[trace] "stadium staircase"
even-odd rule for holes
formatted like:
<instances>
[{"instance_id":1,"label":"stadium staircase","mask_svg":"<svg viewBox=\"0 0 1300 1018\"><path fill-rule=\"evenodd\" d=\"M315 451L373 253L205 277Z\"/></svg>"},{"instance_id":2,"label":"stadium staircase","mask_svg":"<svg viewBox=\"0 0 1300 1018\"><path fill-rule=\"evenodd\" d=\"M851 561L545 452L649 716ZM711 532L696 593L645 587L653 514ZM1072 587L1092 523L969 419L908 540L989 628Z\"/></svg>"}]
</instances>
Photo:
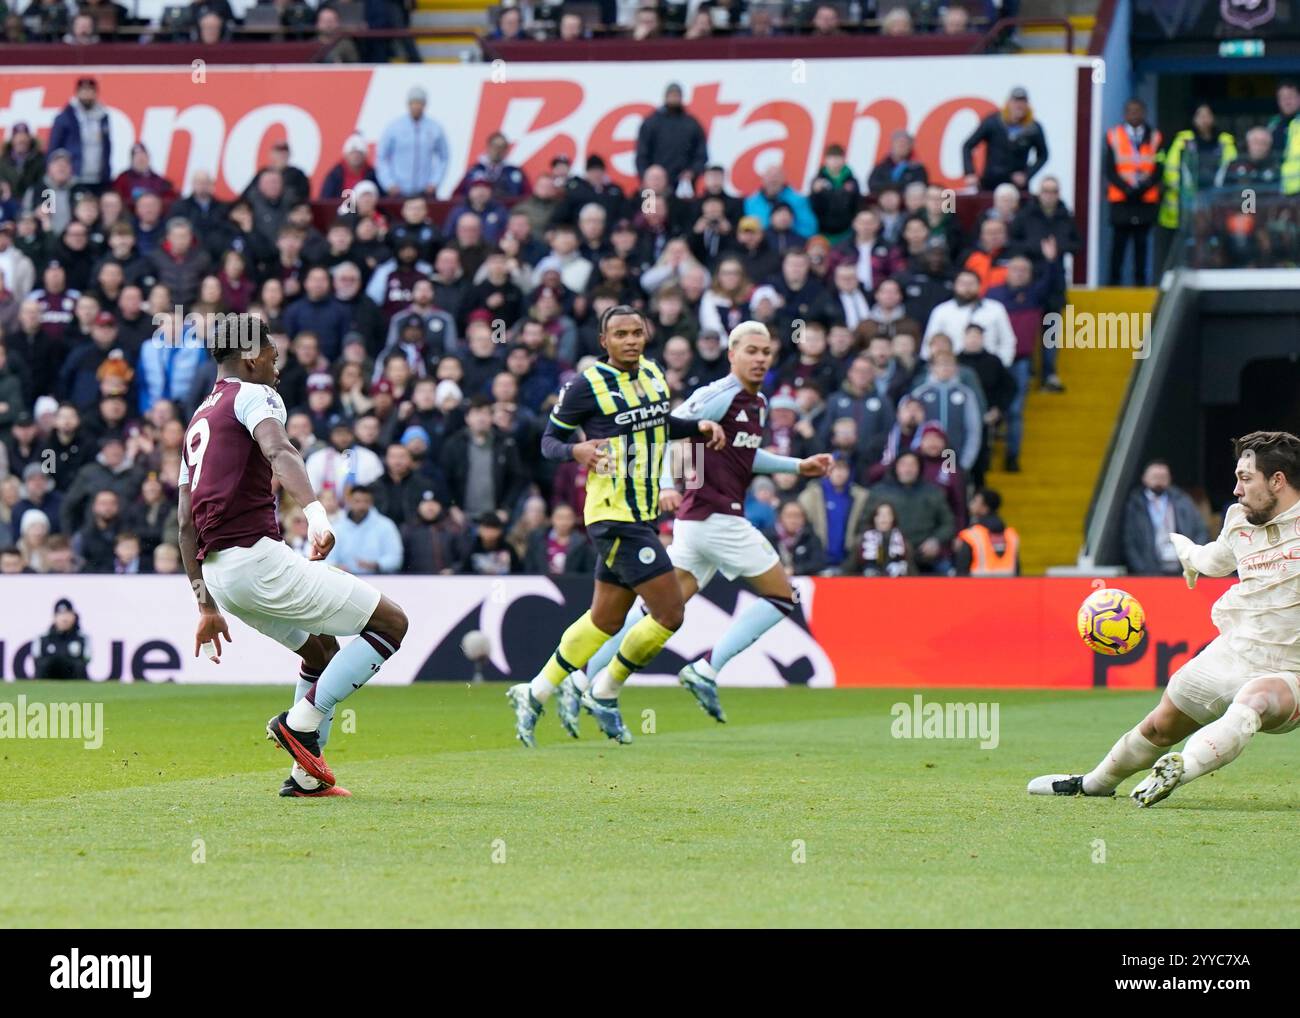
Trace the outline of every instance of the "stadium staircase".
<instances>
[{"instance_id":1,"label":"stadium staircase","mask_svg":"<svg viewBox=\"0 0 1300 1018\"><path fill-rule=\"evenodd\" d=\"M1073 29L1073 53L1080 55L1087 55L1101 0L1023 0L1018 17L1026 19L1067 19ZM1062 53L1066 45L1066 33L1061 26L1029 26L1017 29L1017 39L1023 53Z\"/></svg>"},{"instance_id":2,"label":"stadium staircase","mask_svg":"<svg viewBox=\"0 0 1300 1018\"><path fill-rule=\"evenodd\" d=\"M995 443L992 468L985 482L1003 495L1003 517L1021 533L1021 568L1024 575L1041 575L1050 566L1075 564L1083 539L1085 517L1134 362L1131 349L1060 350L1057 371L1067 391L1060 394L1043 393L1031 385L1025 412L1025 432L1018 474L1003 472L1003 443ZM1141 313L1154 309L1156 289L1102 288L1093 290L1071 290L1068 297L1076 313Z\"/></svg>"},{"instance_id":3,"label":"stadium staircase","mask_svg":"<svg viewBox=\"0 0 1300 1018\"><path fill-rule=\"evenodd\" d=\"M416 41L419 51L426 62L459 62L478 58L477 38L489 30L488 10L496 5L496 0L417 0L417 5L411 16L412 28L422 30Z\"/></svg>"}]
</instances>

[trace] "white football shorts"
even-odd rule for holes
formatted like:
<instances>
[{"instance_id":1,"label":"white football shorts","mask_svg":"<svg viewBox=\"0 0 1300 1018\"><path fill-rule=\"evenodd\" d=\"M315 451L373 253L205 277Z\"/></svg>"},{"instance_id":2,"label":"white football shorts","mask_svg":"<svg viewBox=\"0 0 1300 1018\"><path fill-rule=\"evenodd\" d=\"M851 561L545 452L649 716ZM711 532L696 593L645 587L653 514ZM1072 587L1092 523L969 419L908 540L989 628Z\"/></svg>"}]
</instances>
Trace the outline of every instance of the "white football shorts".
<instances>
[{"instance_id":1,"label":"white football shorts","mask_svg":"<svg viewBox=\"0 0 1300 1018\"><path fill-rule=\"evenodd\" d=\"M742 516L715 513L704 520L676 520L673 529L673 538L667 553L675 566L694 575L701 590L719 570L728 579L757 577L779 563L779 557L769 542L755 526Z\"/></svg>"},{"instance_id":2,"label":"white football shorts","mask_svg":"<svg viewBox=\"0 0 1300 1018\"><path fill-rule=\"evenodd\" d=\"M1288 685L1296 702L1300 706L1300 682L1295 674L1249 660L1230 646L1228 639L1222 635L1213 641L1198 655L1181 666L1170 679L1167 689L1170 698L1179 710L1204 726L1222 716L1244 686L1253 679L1268 677L1282 678ZM1294 729L1300 721L1300 708L1284 725L1266 730L1271 734L1284 734Z\"/></svg>"},{"instance_id":3,"label":"white football shorts","mask_svg":"<svg viewBox=\"0 0 1300 1018\"><path fill-rule=\"evenodd\" d=\"M203 578L218 607L291 650L298 650L311 634L344 636L360 634L380 603L380 592L362 579L320 561L309 561L281 542L265 536L250 548L232 547L209 553L202 563Z\"/></svg>"}]
</instances>

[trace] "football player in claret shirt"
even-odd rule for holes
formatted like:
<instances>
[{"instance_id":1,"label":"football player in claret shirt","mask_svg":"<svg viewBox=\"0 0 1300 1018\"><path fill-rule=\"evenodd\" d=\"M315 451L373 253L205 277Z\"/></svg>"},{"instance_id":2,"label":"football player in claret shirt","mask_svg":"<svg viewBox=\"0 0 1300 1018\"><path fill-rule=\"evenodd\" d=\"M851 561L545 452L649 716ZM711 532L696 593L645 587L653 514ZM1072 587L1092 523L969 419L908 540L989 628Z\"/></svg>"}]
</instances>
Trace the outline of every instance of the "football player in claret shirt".
<instances>
[{"instance_id":1,"label":"football player in claret shirt","mask_svg":"<svg viewBox=\"0 0 1300 1018\"><path fill-rule=\"evenodd\" d=\"M274 387L278 379L276 351L262 318L241 314L221 321L206 343L219 368L213 389L196 411L186 431L179 480L180 546L185 569L198 599L200 615L195 644L196 657L202 647L219 664L223 639L231 640L224 611L298 654L302 663L293 707L269 720L266 734L294 758L293 768L279 793L284 796L346 795L322 755L336 704L364 685L400 646L408 628L404 610L361 579L323 563L335 541L324 506L315 497L301 457L286 435L286 410ZM305 511L311 558L303 558L281 540L272 479ZM336 636L360 635L341 649Z\"/></svg>"},{"instance_id":2,"label":"football player in claret shirt","mask_svg":"<svg viewBox=\"0 0 1300 1018\"><path fill-rule=\"evenodd\" d=\"M729 335L728 354L732 370L727 376L696 391L671 416L690 422L715 421L723 427L727 440L721 448L705 447L696 484L683 495L674 488L671 473L667 469L661 483L660 507L676 513L673 541L668 550L685 600L689 600L720 571L729 579L743 578L759 597L723 635L711 652L679 671L679 680L707 713L721 723L726 721L715 681L724 665L795 610L795 593L774 549L760 531L744 517L745 496L755 473L788 473L817 478L829 472L833 457L825 452L802 459L777 455L759 448L766 422L767 402L760 389L773 360L775 345L766 325L750 320L737 325ZM640 620L643 613L639 607L630 612L621 632L587 662L592 678L577 670L562 683L557 704L560 721L571 736L578 737L578 700L589 684L604 683L603 671L611 665L614 647Z\"/></svg>"},{"instance_id":3,"label":"football player in claret shirt","mask_svg":"<svg viewBox=\"0 0 1300 1018\"><path fill-rule=\"evenodd\" d=\"M619 628L639 595L648 611L618 642L612 662L581 697L581 706L594 716L605 735L623 744L632 740L618 709L619 690L629 675L651 660L683 622L683 595L658 534L659 488L663 456L671 440L703 435L714 450L727 440L723 428L713 420L687 421L670 415L669 386L659 366L643 355L648 336L645 315L630 306L620 305L607 309L601 317L598 340L607 357L588 368L562 391L542 440L542 454L553 461L574 460L589 468L584 516L598 558L592 608L569 627L541 672L531 682L512 685L507 694L516 715L516 736L526 746L535 746L534 730L545 703L569 673L581 668ZM574 441L580 428L585 440Z\"/></svg>"}]
</instances>

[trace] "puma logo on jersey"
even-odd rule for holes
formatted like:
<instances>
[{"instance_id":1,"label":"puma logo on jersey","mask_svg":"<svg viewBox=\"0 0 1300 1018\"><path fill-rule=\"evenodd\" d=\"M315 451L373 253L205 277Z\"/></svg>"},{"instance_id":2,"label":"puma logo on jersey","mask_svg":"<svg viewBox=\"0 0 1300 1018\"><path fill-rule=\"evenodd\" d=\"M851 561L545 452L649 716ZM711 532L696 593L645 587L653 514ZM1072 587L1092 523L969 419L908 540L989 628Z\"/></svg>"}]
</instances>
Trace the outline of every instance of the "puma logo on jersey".
<instances>
[{"instance_id":1,"label":"puma logo on jersey","mask_svg":"<svg viewBox=\"0 0 1300 1018\"><path fill-rule=\"evenodd\" d=\"M749 449L758 449L761 443L762 437L760 433L752 433L740 432L735 435L732 445L736 448Z\"/></svg>"}]
</instances>

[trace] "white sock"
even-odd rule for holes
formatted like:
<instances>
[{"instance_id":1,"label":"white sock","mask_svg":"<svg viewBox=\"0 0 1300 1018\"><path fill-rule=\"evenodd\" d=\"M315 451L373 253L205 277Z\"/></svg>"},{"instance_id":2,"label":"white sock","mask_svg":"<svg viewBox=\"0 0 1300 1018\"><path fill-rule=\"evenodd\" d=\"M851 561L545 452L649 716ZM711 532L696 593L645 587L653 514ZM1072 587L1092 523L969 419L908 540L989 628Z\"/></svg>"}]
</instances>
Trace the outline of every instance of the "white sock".
<instances>
[{"instance_id":1,"label":"white sock","mask_svg":"<svg viewBox=\"0 0 1300 1018\"><path fill-rule=\"evenodd\" d=\"M592 679L589 689L592 696L599 700L617 699L621 689L621 685L613 680L609 672L608 668L604 668Z\"/></svg>"},{"instance_id":2,"label":"white sock","mask_svg":"<svg viewBox=\"0 0 1300 1018\"><path fill-rule=\"evenodd\" d=\"M1125 778L1148 768L1167 751L1167 747L1156 746L1143 736L1136 726L1120 738L1107 755L1083 780L1084 793L1090 795L1104 795L1114 791Z\"/></svg>"},{"instance_id":3,"label":"white sock","mask_svg":"<svg viewBox=\"0 0 1300 1018\"><path fill-rule=\"evenodd\" d=\"M591 680L584 670L580 669L570 674L576 688L582 693L587 692L591 685Z\"/></svg>"},{"instance_id":4,"label":"white sock","mask_svg":"<svg viewBox=\"0 0 1300 1018\"><path fill-rule=\"evenodd\" d=\"M295 762L291 769L291 776L296 783L306 791L312 791L319 787L320 781L306 772Z\"/></svg>"},{"instance_id":5,"label":"white sock","mask_svg":"<svg viewBox=\"0 0 1300 1018\"><path fill-rule=\"evenodd\" d=\"M704 677L716 681L717 673L706 656L694 662L692 666L696 672Z\"/></svg>"},{"instance_id":6,"label":"white sock","mask_svg":"<svg viewBox=\"0 0 1300 1018\"><path fill-rule=\"evenodd\" d=\"M298 699L288 712L287 721L288 726L295 731L304 732L316 732L327 715L314 705L304 696Z\"/></svg>"},{"instance_id":7,"label":"white sock","mask_svg":"<svg viewBox=\"0 0 1300 1018\"><path fill-rule=\"evenodd\" d=\"M551 696L557 687L544 675L540 674L529 683L530 691L535 699L540 703L544 704Z\"/></svg>"},{"instance_id":8,"label":"white sock","mask_svg":"<svg viewBox=\"0 0 1300 1018\"><path fill-rule=\"evenodd\" d=\"M1221 718L1199 730L1189 738L1183 751L1184 767L1182 784L1226 765L1240 754L1262 723L1260 714L1244 704L1232 703Z\"/></svg>"}]
</instances>

